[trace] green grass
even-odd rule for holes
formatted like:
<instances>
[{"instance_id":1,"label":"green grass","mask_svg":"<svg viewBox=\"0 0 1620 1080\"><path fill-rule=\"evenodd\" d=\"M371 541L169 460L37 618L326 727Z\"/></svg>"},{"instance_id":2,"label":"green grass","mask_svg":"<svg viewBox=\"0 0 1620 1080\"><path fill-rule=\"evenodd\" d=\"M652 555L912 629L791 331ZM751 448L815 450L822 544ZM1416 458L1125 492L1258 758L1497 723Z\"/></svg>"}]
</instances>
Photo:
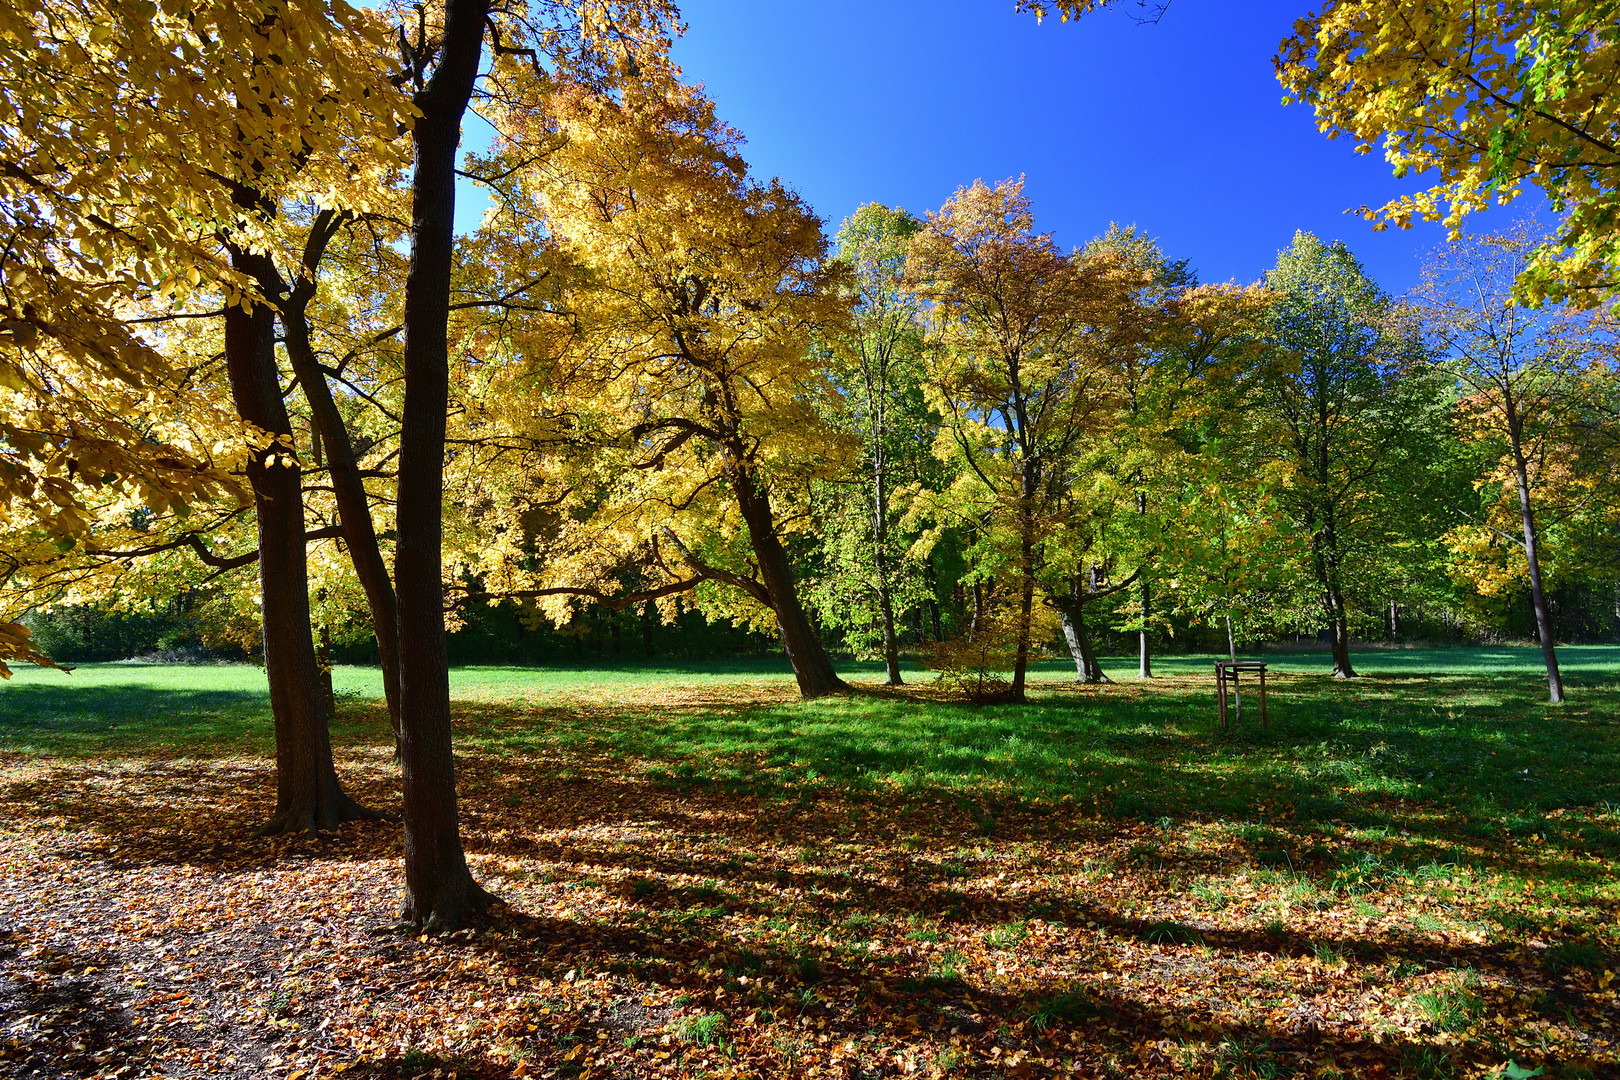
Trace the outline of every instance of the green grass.
<instances>
[{"instance_id":1,"label":"green grass","mask_svg":"<svg viewBox=\"0 0 1620 1080\"><path fill-rule=\"evenodd\" d=\"M661 783L790 796L809 787L878 798L927 792L983 806L981 832L994 834L996 804L1062 804L1105 816L1142 820L1225 819L1259 862L1285 871L1323 856L1300 839L1299 828L1337 822L1385 841L1378 855L1361 854L1335 869L1334 887L1355 894L1426 865L1468 867L1467 840L1508 838L1620 857L1620 686L1620 647L1572 647L1561 650L1572 701L1548 707L1534 649L1368 650L1358 662L1367 679L1336 683L1320 653L1272 655L1271 728L1263 733L1249 718L1235 735L1217 733L1205 657L1164 657L1151 690L1132 679L1102 690L1075 690L1056 661L1041 665L1029 707L978 708L910 696L858 695L807 703L792 700L787 674L778 662L578 669L460 668L451 673L461 744L472 751L513 754L559 749L642 762ZM62 672L24 669L0 688L0 749L47 755L86 755L146 747L198 755L265 751L272 745L263 675L256 667L99 664ZM386 737L376 670L339 667L334 680L343 701L334 742L382 744ZM876 681L876 665L854 665L853 679Z\"/></svg>"},{"instance_id":2,"label":"green grass","mask_svg":"<svg viewBox=\"0 0 1620 1080\"><path fill-rule=\"evenodd\" d=\"M677 1022L673 1027L674 1033L684 1043L699 1047L715 1045L721 1041L726 1024L726 1017L718 1012L685 1019Z\"/></svg>"}]
</instances>

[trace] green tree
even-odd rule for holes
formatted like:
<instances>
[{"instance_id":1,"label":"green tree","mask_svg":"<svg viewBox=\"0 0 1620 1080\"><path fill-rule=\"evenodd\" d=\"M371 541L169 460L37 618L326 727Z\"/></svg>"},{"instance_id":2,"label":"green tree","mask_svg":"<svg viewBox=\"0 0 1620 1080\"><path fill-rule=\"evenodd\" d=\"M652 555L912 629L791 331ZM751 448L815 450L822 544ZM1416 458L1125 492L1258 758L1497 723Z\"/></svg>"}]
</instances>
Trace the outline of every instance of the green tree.
<instances>
[{"instance_id":1,"label":"green tree","mask_svg":"<svg viewBox=\"0 0 1620 1080\"><path fill-rule=\"evenodd\" d=\"M1348 598L1358 590L1370 591L1385 552L1423 518L1412 505L1421 498L1439 415L1438 387L1420 363L1424 352L1411 327L1402 323L1389 297L1366 274L1342 242L1327 243L1300 231L1264 280L1277 296L1269 315L1269 338L1289 362L1269 370L1261 381L1252 452L1256 464L1281 468L1282 483L1275 493L1309 543L1309 574L1321 619L1330 629L1335 678L1354 677L1350 651L1351 615Z\"/></svg>"},{"instance_id":2,"label":"green tree","mask_svg":"<svg viewBox=\"0 0 1620 1080\"><path fill-rule=\"evenodd\" d=\"M906 557L911 546L899 530L895 490L915 474L937 422L926 407L921 389L923 336L920 300L903 286L903 278L910 241L923 225L907 212L870 202L846 219L835 239L838 259L852 268L855 294L850 329L828 343L828 360L836 387L834 423L858 435L863 475L853 480L859 498L848 499L849 485L835 482L823 490L822 572L816 592L824 618L846 628L846 635L860 635L864 626L876 625L888 685L901 685L896 620L922 598L919 566Z\"/></svg>"}]
</instances>

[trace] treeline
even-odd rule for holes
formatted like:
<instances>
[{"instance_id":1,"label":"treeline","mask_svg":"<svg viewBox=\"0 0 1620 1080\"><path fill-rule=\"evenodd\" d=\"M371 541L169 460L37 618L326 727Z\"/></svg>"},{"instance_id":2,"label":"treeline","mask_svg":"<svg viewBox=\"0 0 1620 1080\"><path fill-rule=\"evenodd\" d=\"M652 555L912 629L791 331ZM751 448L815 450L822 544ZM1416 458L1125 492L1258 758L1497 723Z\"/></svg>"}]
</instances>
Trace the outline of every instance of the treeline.
<instances>
[{"instance_id":1,"label":"treeline","mask_svg":"<svg viewBox=\"0 0 1620 1080\"><path fill-rule=\"evenodd\" d=\"M753 480L773 501L789 584L802 594L808 633L833 654L887 660L895 683L901 649L942 663L1013 670L1003 694L1016 697L1021 655L1068 648L1082 682L1106 679L1096 653L1133 645L1144 675L1157 649L1231 648L1272 639L1324 639L1339 673L1353 674L1350 640L1540 640L1542 615L1560 640L1613 640L1620 623L1610 471L1613 338L1601 318L1515 308L1510 288L1535 238L1525 229L1463 241L1437 254L1415 294L1391 298L1366 277L1345 247L1301 234L1256 287L1208 287L1138 230L1116 228L1069 254L1037 232L1018 183L970 186L925 219L873 203L848 219L814 269L840 309L792 340L777 409L734 422L780 425L769 473ZM649 423L639 396L622 406L634 421L597 414L591 438L569 430L538 435L491 422L500 404L484 399L484 436L466 442L496 460L456 474L476 496L446 503L463 528L450 655L458 662L566 663L626 656L699 658L760 652L774 626L745 519L726 523L732 477L687 451L706 408ZM143 625L228 652L258 645L252 586L235 591L167 568L170 616ZM338 660L377 661L372 614L346 560L314 592L319 630ZM30 620L60 659L106 658L107 644L76 643L70 627L94 628L84 608ZM764 385L754 358L733 353L714 384L740 398ZM560 390L557 357L513 356L503 362ZM386 447L398 436L354 424L354 442ZM140 562L108 560L112 597ZM324 470L306 469L304 501L318 509ZM1527 537L1544 577L1539 615ZM546 425L580 404L554 398Z\"/></svg>"},{"instance_id":2,"label":"treeline","mask_svg":"<svg viewBox=\"0 0 1620 1080\"><path fill-rule=\"evenodd\" d=\"M906 635L931 641L936 665L986 698L1022 701L1030 662L1052 641L1070 649L1080 679L1102 681L1098 632L1134 635L1142 675L1171 630L1221 633L1230 642L1326 630L1339 676L1355 674L1351 642L1404 611L1453 612L1477 632L1502 631L1527 602L1559 700L1557 596L1609 597L1614 582L1616 386L1606 271L1613 240L1584 209L1608 189L1562 191L1577 209L1550 245L1524 232L1457 239L1412 298L1386 296L1341 245L1300 234L1259 283L1212 286L1138 230L1115 228L1071 252L1040 231L1019 182L968 185L927 215L867 205L834 236L789 185L749 173L740 137L668 60L678 13L660 0L493 6L481 0L362 12L335 0L0 3L0 410L0 661L53 662L19 618L65 606L131 611L182 605L219 640L262 649L277 734L277 807L266 832L327 828L363 816L334 771L320 668L343 641L374 639L403 774L407 920L458 926L490 900L468 874L457 827L446 636L494 607L566 630L616 611L678 625L684 611L778 640L806 698L847 690L832 661L838 647L896 662ZM493 206L473 235L452 232L458 174L489 188ZM1309 88L1323 39L1302 30L1284 76ZM490 153L461 160L461 127L471 107L496 131ZM1579 144L1557 162L1548 183L1608 174ZM1543 175L1518 160L1496 163L1489 177Z\"/></svg>"}]
</instances>

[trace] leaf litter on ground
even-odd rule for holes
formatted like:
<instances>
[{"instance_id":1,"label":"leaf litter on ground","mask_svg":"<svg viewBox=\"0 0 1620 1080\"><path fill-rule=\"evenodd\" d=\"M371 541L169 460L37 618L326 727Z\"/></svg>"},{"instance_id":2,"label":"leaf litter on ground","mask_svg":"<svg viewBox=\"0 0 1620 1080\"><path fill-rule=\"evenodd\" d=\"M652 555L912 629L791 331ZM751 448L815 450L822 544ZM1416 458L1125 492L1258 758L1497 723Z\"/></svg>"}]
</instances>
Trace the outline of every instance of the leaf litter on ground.
<instances>
[{"instance_id":1,"label":"leaf litter on ground","mask_svg":"<svg viewBox=\"0 0 1620 1080\"><path fill-rule=\"evenodd\" d=\"M696 759L658 742L580 738L578 713L624 708L588 694L572 705L469 702L458 707L463 824L476 874L505 901L482 926L448 936L411 934L396 925L400 844L396 825L360 822L323 837L256 841L250 829L269 813L273 762L262 754L122 748L102 755L1 755L0 1076L371 1076L650 1076L1487 1076L1545 1067L1547 1076L1618 1076L1615 854L1569 840L1607 822L1603 803L1546 814L1535 833L1467 830L1404 786L1340 785L1345 818L1302 821L1294 804L1261 793L1246 820L1177 811L1148 820L1076 779L1078 798L1012 788L989 769L979 785L865 780L829 755L820 771L762 760L753 747ZM786 701L774 686L638 694L639 726L687 725L708 739L739 723L825 724L826 712ZM368 806L397 810L398 788L386 747L360 737L339 748L344 783ZM910 723L943 706L920 690L873 705ZM1118 697L1170 706L1199 688L1168 680ZM349 701L345 732L377 727L376 707ZM1132 736L1125 757L1153 752L1154 738ZM1383 808L1390 826L1352 820ZM1137 730L1122 711L1112 734Z\"/></svg>"}]
</instances>

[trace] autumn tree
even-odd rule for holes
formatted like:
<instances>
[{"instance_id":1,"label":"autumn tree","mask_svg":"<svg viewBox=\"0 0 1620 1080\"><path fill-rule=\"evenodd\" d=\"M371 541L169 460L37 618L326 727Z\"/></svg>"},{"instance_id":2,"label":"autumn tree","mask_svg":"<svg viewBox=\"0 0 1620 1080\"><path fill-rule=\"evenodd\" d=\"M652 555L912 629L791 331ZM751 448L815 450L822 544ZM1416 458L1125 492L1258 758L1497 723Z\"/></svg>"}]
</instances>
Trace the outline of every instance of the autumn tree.
<instances>
[{"instance_id":1,"label":"autumn tree","mask_svg":"<svg viewBox=\"0 0 1620 1080\"><path fill-rule=\"evenodd\" d=\"M1481 486L1511 495L1512 524L1504 519L1502 500L1485 497L1482 509L1453 533L1463 551L1496 541L1509 542L1521 552L1553 703L1564 699L1544 572L1546 525L1578 513L1588 492L1572 470L1577 454L1570 445L1586 402L1587 380L1613 346L1603 320L1568 310L1536 310L1516 302L1513 290L1535 256L1538 238L1526 224L1498 234L1466 236L1438 250L1427 268L1417 297L1444 376L1456 380L1462 391L1458 412L1464 438L1486 443L1489 471ZM1492 591L1499 586L1486 575L1478 584Z\"/></svg>"},{"instance_id":2,"label":"autumn tree","mask_svg":"<svg viewBox=\"0 0 1620 1080\"><path fill-rule=\"evenodd\" d=\"M783 508L806 492L811 473L836 469L844 453L818 406L831 389L810 348L819 333L837 326L847 310L838 267L829 262L819 219L784 184L754 182L737 153L737 134L716 120L711 103L698 91L668 80L626 90L618 99L582 90L558 99L556 115L564 141L534 169L529 182L551 230L591 283L577 295L579 332L590 347L570 361L574 473L559 482L581 506L557 546L573 543L578 560L543 560L540 579L507 594L578 596L587 583L557 580L569 573L611 583L625 559L635 558L661 582L728 586L773 619L804 696L813 697L843 689L805 608L786 544Z\"/></svg>"},{"instance_id":3,"label":"autumn tree","mask_svg":"<svg viewBox=\"0 0 1620 1080\"><path fill-rule=\"evenodd\" d=\"M1615 0L1450 2L1410 0L1344 0L1302 13L1274 60L1278 79L1296 101L1308 103L1328 138L1350 137L1363 154L1380 142L1397 178L1412 173L1433 179L1428 188L1361 211L1367 219L1404 228L1416 220L1443 221L1455 241L1468 215L1519 198L1527 184L1536 186L1561 218L1556 234L1527 260L1515 288L1534 304L1549 299L1589 307L1620 295L1620 139L1620 97L1613 89L1620 62L1620 6ZM1063 21L1120 4L1121 0L1019 0L1017 8L1042 18L1056 11ZM1156 19L1168 5L1130 0Z\"/></svg>"},{"instance_id":4,"label":"autumn tree","mask_svg":"<svg viewBox=\"0 0 1620 1080\"><path fill-rule=\"evenodd\" d=\"M913 240L906 276L928 304L932 341L929 393L942 418L941 453L958 463L958 478L945 496L960 506L962 515L984 522L984 551L1005 581L1013 610L1006 613L1014 644L1010 700L1024 701L1040 574L1067 477L1064 467L1089 438L1112 422L1119 398L1116 377L1093 347L1087 332L1105 317L1106 297L1101 272L1057 250L1048 234L1037 234L1021 180L1008 180L992 188L981 182L959 189Z\"/></svg>"},{"instance_id":5,"label":"autumn tree","mask_svg":"<svg viewBox=\"0 0 1620 1080\"><path fill-rule=\"evenodd\" d=\"M1442 220L1457 240L1467 215L1517 198L1528 184L1538 187L1561 219L1555 234L1523 259L1515 288L1534 304L1549 299L1587 308L1620 293L1620 139L1620 97L1613 88L1620 65L1620 5L1611 0L1423 4L1412 0L1352 0L1302 17L1275 59L1279 79L1296 99L1312 105L1322 132L1354 139L1361 153L1380 143L1397 177L1412 173L1432 178L1429 188L1362 212L1370 219L1404 228L1416 220Z\"/></svg>"},{"instance_id":6,"label":"autumn tree","mask_svg":"<svg viewBox=\"0 0 1620 1080\"><path fill-rule=\"evenodd\" d=\"M228 5L144 10L61 5L37 21L20 115L31 122L11 140L28 196L5 204L42 217L41 247L53 261L44 279L61 296L77 291L86 314L75 333L96 333L104 356L158 355L193 381L196 368L162 323L175 318L218 318L236 419L199 424L197 403L218 400L166 379L157 365L147 363L149 420L186 429L193 442L213 426L215 455L238 446L257 509L267 672L276 722L278 806L265 831L325 826L359 813L336 784L309 627L305 558L306 533L294 444L275 368L273 313L256 290L255 268L275 261L278 201L312 191L328 201L364 200L386 169L386 152L356 162L349 150L388 146L406 119L407 106L385 78L383 23L340 4L277 3L250 13ZM141 512L187 514L190 504L157 485L145 484ZM76 402L70 429L130 396L116 391ZM58 350L52 388L71 382L83 359ZM117 472L98 472L84 490L117 486ZM37 275L15 267L7 277L25 291ZM138 369L125 364L123 382L140 387ZM25 300L23 305L37 321L43 309ZM169 453L168 462L185 466L188 455ZM207 477L191 455L196 484ZM103 510L117 508L117 497L100 501Z\"/></svg>"},{"instance_id":7,"label":"autumn tree","mask_svg":"<svg viewBox=\"0 0 1620 1080\"><path fill-rule=\"evenodd\" d=\"M460 838L451 741L442 572L445 439L449 398L449 330L454 249L455 184L462 123L478 83L486 33L497 64L490 80L506 101L529 97L511 86L527 86L539 98L563 82L610 83L657 60L667 48L672 11L657 2L597 0L577 6L543 3L494 11L487 0L446 0L442 12L419 9L415 37L401 35L416 118L412 128L410 261L404 289L402 359L404 388L399 454L394 579L399 621L400 687L400 753L404 783L406 882L402 916L415 923L456 927L487 905L490 897L471 879Z\"/></svg>"},{"instance_id":8,"label":"autumn tree","mask_svg":"<svg viewBox=\"0 0 1620 1080\"><path fill-rule=\"evenodd\" d=\"M1150 637L1156 617L1150 583L1157 583L1167 605L1184 603L1175 594L1187 579L1188 504L1212 487L1225 487L1227 464L1220 451L1267 361L1260 333L1269 300L1263 290L1227 285L1200 285L1184 261L1167 259L1156 242L1136 228L1113 226L1081 251L1107 284L1108 304L1089 332L1090 346L1117 376L1120 408L1117 421L1066 464L1063 487L1070 504L1052 551L1047 602L1059 612L1081 682L1106 681L1087 640L1086 615L1128 588L1137 598L1128 624L1138 633L1139 677L1151 677Z\"/></svg>"},{"instance_id":9,"label":"autumn tree","mask_svg":"<svg viewBox=\"0 0 1620 1080\"><path fill-rule=\"evenodd\" d=\"M1149 511L1160 495L1151 490L1166 473L1172 473L1180 447L1173 443L1174 413L1200 376L1198 359L1190 359L1184 367L1169 362L1168 350L1182 339L1171 331L1183 297L1196 281L1185 260L1169 260L1154 241L1134 227L1113 226L1082 249L1085 256L1096 263L1107 263L1122 292L1106 324L1099 329L1097 346L1107 352L1110 365L1119 373L1124 412L1114 433L1110 466L1127 486L1137 519L1133 526L1122 523L1115 530L1121 538L1134 537L1136 549L1134 577L1138 602L1135 620L1138 639L1139 678L1151 678L1152 596L1155 527Z\"/></svg>"}]
</instances>

